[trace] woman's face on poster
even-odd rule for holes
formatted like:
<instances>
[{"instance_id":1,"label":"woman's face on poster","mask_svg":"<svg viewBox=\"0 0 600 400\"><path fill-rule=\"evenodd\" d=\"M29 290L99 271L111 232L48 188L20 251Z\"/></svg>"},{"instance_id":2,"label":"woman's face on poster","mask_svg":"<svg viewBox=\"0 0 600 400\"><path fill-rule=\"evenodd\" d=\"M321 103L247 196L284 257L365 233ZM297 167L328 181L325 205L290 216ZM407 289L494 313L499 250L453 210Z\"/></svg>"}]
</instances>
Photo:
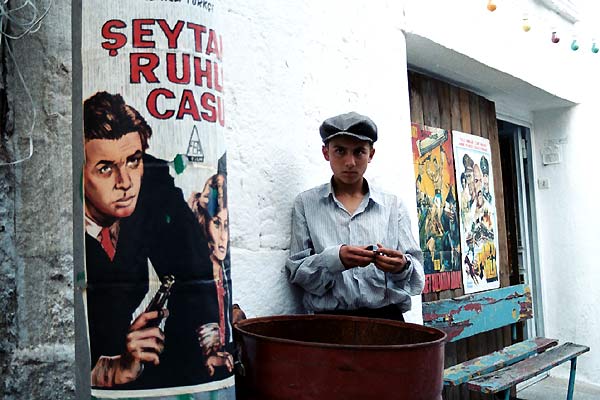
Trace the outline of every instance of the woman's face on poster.
<instances>
[{"instance_id":1,"label":"woman's face on poster","mask_svg":"<svg viewBox=\"0 0 600 400\"><path fill-rule=\"evenodd\" d=\"M220 261L222 261L226 258L229 236L228 227L229 223L228 218L228 211L226 208L220 210L214 217L210 219L208 231L212 240L212 246L213 256Z\"/></svg>"},{"instance_id":2,"label":"woman's face on poster","mask_svg":"<svg viewBox=\"0 0 600 400\"><path fill-rule=\"evenodd\" d=\"M208 205L210 196L211 189L209 183L205 184L204 188L198 200L199 206L204 209L208 209Z\"/></svg>"}]
</instances>

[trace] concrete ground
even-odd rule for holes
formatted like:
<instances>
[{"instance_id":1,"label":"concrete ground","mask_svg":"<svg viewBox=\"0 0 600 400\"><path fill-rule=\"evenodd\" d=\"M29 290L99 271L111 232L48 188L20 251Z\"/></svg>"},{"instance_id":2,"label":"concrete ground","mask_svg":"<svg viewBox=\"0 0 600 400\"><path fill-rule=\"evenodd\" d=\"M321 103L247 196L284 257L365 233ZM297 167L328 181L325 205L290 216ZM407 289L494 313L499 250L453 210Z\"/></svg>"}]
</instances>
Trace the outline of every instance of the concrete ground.
<instances>
[{"instance_id":1,"label":"concrete ground","mask_svg":"<svg viewBox=\"0 0 600 400\"><path fill-rule=\"evenodd\" d=\"M522 390L518 391L517 396L519 400L562 400L566 399L568 383L568 380L554 377L548 377ZM600 399L600 386L594 386L576 381L574 394L573 398L577 400L596 400Z\"/></svg>"}]
</instances>

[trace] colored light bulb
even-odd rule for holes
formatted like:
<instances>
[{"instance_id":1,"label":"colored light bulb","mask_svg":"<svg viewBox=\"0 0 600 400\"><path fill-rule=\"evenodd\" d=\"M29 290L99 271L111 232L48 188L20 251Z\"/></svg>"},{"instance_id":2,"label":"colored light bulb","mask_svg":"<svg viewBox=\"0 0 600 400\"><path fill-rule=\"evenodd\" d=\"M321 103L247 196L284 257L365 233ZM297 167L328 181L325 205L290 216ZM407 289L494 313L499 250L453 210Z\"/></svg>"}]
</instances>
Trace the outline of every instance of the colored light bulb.
<instances>
[{"instance_id":1,"label":"colored light bulb","mask_svg":"<svg viewBox=\"0 0 600 400\"><path fill-rule=\"evenodd\" d=\"M571 48L573 51L577 51L579 48L579 44L577 43L577 39L573 39L572 43L571 44Z\"/></svg>"},{"instance_id":2,"label":"colored light bulb","mask_svg":"<svg viewBox=\"0 0 600 400\"><path fill-rule=\"evenodd\" d=\"M556 31L553 31L552 34L551 41L556 44L557 43L561 40L560 39L557 34Z\"/></svg>"},{"instance_id":3,"label":"colored light bulb","mask_svg":"<svg viewBox=\"0 0 600 400\"><path fill-rule=\"evenodd\" d=\"M497 7L493 0L488 0L487 9L492 12L496 10Z\"/></svg>"},{"instance_id":4,"label":"colored light bulb","mask_svg":"<svg viewBox=\"0 0 600 400\"><path fill-rule=\"evenodd\" d=\"M595 40L592 45L591 51L595 54L599 52L600 48L597 46Z\"/></svg>"},{"instance_id":5,"label":"colored light bulb","mask_svg":"<svg viewBox=\"0 0 600 400\"><path fill-rule=\"evenodd\" d=\"M529 23L528 18L523 18L523 21L522 28L524 32L529 32L531 28L531 25Z\"/></svg>"}]
</instances>

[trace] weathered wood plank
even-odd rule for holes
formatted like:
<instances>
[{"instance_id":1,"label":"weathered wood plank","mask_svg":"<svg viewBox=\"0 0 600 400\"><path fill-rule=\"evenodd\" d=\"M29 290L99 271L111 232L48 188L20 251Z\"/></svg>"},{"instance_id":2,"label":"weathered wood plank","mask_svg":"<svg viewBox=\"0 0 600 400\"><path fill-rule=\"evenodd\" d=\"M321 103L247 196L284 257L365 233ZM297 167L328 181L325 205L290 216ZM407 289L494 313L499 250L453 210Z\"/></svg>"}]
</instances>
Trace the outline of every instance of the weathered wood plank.
<instances>
[{"instance_id":1,"label":"weathered wood plank","mask_svg":"<svg viewBox=\"0 0 600 400\"><path fill-rule=\"evenodd\" d=\"M422 91L423 109L424 125L435 127L440 127L440 112L437 91L437 81L425 76L421 84Z\"/></svg>"},{"instance_id":2,"label":"weathered wood plank","mask_svg":"<svg viewBox=\"0 0 600 400\"><path fill-rule=\"evenodd\" d=\"M461 122L462 132L467 133L472 133L471 126L471 121L469 103L469 93L467 90L460 88L459 91L459 99Z\"/></svg>"},{"instance_id":3,"label":"weathered wood plank","mask_svg":"<svg viewBox=\"0 0 600 400\"><path fill-rule=\"evenodd\" d=\"M444 381L445 385L454 386L464 383L477 376L483 375L516 363L521 361L533 355L546 350L551 347L556 346L558 342L557 340L539 337L522 342L513 345L485 356L479 357L445 369L444 374Z\"/></svg>"},{"instance_id":4,"label":"weathered wood plank","mask_svg":"<svg viewBox=\"0 0 600 400\"><path fill-rule=\"evenodd\" d=\"M408 73L409 95L411 122L416 123L423 124L424 119L423 116L423 104L422 100L421 79L419 74L409 71Z\"/></svg>"},{"instance_id":5,"label":"weathered wood plank","mask_svg":"<svg viewBox=\"0 0 600 400\"><path fill-rule=\"evenodd\" d=\"M436 86L437 92L438 101L440 118L440 128L447 130L452 130L451 107L450 88L449 84L444 82L438 81Z\"/></svg>"},{"instance_id":6,"label":"weathered wood plank","mask_svg":"<svg viewBox=\"0 0 600 400\"><path fill-rule=\"evenodd\" d=\"M470 92L469 95L469 108L471 127L471 132L473 135L482 136L480 118L479 100L479 96L475 94Z\"/></svg>"},{"instance_id":7,"label":"weathered wood plank","mask_svg":"<svg viewBox=\"0 0 600 400\"><path fill-rule=\"evenodd\" d=\"M454 341L494 329L513 324L521 320L532 318L532 302L530 288L526 285L515 285L512 286L464 296L457 298L423 303L423 319L425 325L444 330L448 336L448 341Z\"/></svg>"},{"instance_id":8,"label":"weathered wood plank","mask_svg":"<svg viewBox=\"0 0 600 400\"><path fill-rule=\"evenodd\" d=\"M469 389L475 391L486 393L497 393L510 388L517 384L549 370L590 350L587 346L578 345L573 343L566 343L546 351L537 356L526 359L520 362L492 373L473 379L467 383Z\"/></svg>"},{"instance_id":9,"label":"weathered wood plank","mask_svg":"<svg viewBox=\"0 0 600 400\"><path fill-rule=\"evenodd\" d=\"M509 265L508 250L506 220L504 202L504 197L502 171L497 124L490 124L490 132L489 136L492 159L492 164L494 179L494 191L497 215L498 237L498 249L497 253L500 270L500 282L501 286L506 286L510 285L510 280L511 266ZM490 105L490 114L493 113L495 118L495 106L492 102Z\"/></svg>"}]
</instances>

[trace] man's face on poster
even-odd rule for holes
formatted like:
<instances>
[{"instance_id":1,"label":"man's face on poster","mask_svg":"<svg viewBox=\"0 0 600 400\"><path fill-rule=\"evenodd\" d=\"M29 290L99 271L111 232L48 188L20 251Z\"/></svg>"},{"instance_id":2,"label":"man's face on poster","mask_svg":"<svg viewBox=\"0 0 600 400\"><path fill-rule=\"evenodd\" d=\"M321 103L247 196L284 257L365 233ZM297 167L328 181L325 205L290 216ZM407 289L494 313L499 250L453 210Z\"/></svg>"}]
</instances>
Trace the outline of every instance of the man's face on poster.
<instances>
[{"instance_id":1,"label":"man's face on poster","mask_svg":"<svg viewBox=\"0 0 600 400\"><path fill-rule=\"evenodd\" d=\"M473 170L467 170L465 173L465 178L469 194L471 199L474 199L476 195L475 186L474 181Z\"/></svg>"},{"instance_id":2,"label":"man's face on poster","mask_svg":"<svg viewBox=\"0 0 600 400\"><path fill-rule=\"evenodd\" d=\"M482 189L484 193L489 193L489 175L487 174L483 174L482 177Z\"/></svg>"},{"instance_id":3,"label":"man's face on poster","mask_svg":"<svg viewBox=\"0 0 600 400\"><path fill-rule=\"evenodd\" d=\"M482 173L480 168L477 164L474 167L473 175L475 190L476 193L482 190L483 183L482 180Z\"/></svg>"},{"instance_id":4,"label":"man's face on poster","mask_svg":"<svg viewBox=\"0 0 600 400\"><path fill-rule=\"evenodd\" d=\"M137 202L143 174L143 153L141 139L138 132L130 132L115 140L109 139L92 139L85 142L84 186L85 190L85 205L86 215L100 225L105 226L112 223L117 219L130 216L135 209Z\"/></svg>"}]
</instances>

